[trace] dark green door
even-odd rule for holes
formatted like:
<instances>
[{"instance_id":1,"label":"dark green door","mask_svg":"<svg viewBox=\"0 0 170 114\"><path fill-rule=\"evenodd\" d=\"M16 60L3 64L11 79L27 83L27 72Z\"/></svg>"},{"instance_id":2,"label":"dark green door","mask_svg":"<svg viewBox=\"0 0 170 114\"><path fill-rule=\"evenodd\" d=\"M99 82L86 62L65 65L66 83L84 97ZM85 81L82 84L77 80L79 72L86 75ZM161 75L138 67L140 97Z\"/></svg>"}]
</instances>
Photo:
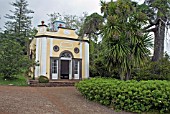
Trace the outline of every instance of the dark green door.
<instances>
[{"instance_id":1,"label":"dark green door","mask_svg":"<svg viewBox=\"0 0 170 114\"><path fill-rule=\"evenodd\" d=\"M69 60L61 60L61 71L60 78L63 79L69 79Z\"/></svg>"}]
</instances>

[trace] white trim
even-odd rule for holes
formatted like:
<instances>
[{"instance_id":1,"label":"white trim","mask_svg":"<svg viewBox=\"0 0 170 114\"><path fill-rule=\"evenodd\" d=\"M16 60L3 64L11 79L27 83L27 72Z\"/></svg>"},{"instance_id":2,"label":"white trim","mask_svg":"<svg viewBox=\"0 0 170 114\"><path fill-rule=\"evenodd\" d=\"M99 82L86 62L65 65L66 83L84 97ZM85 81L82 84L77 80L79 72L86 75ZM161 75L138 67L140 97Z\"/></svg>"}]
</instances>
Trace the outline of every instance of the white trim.
<instances>
[{"instance_id":1,"label":"white trim","mask_svg":"<svg viewBox=\"0 0 170 114\"><path fill-rule=\"evenodd\" d=\"M53 54L53 38L50 38L50 57L54 56L53 55L52 52Z\"/></svg>"},{"instance_id":2,"label":"white trim","mask_svg":"<svg viewBox=\"0 0 170 114\"><path fill-rule=\"evenodd\" d=\"M39 52L38 50L39 54L38 52L39 56L39 65L40 63L39 68L39 75L38 76L42 75L41 74L41 66L42 66L41 62L42 50L41 52L42 48L42 38L40 38L39 41Z\"/></svg>"},{"instance_id":3,"label":"white trim","mask_svg":"<svg viewBox=\"0 0 170 114\"><path fill-rule=\"evenodd\" d=\"M69 79L72 79L72 58L69 62Z\"/></svg>"},{"instance_id":4,"label":"white trim","mask_svg":"<svg viewBox=\"0 0 170 114\"><path fill-rule=\"evenodd\" d=\"M41 75L47 76L46 75L46 65L47 51L47 40L44 36L41 40L41 64L40 62L41 66Z\"/></svg>"},{"instance_id":5,"label":"white trim","mask_svg":"<svg viewBox=\"0 0 170 114\"><path fill-rule=\"evenodd\" d=\"M36 55L35 62L39 61L39 39L37 37L36 42ZM38 77L39 75L39 66L35 66L35 77Z\"/></svg>"},{"instance_id":6,"label":"white trim","mask_svg":"<svg viewBox=\"0 0 170 114\"><path fill-rule=\"evenodd\" d=\"M69 58L61 57L60 60L72 60L72 58Z\"/></svg>"},{"instance_id":7,"label":"white trim","mask_svg":"<svg viewBox=\"0 0 170 114\"><path fill-rule=\"evenodd\" d=\"M89 45L86 41L85 44L85 70L84 68L85 72L85 77L88 78L89 78Z\"/></svg>"}]
</instances>

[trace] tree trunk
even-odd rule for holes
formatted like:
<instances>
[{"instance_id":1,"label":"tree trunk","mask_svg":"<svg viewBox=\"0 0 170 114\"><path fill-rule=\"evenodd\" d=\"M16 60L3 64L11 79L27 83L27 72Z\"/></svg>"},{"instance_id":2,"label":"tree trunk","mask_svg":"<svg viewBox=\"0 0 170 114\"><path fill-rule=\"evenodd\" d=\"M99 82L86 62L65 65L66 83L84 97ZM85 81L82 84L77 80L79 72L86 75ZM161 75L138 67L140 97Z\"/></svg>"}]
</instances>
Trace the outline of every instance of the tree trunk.
<instances>
[{"instance_id":1,"label":"tree trunk","mask_svg":"<svg viewBox=\"0 0 170 114\"><path fill-rule=\"evenodd\" d=\"M120 68L119 71L120 79L123 80L124 80L124 72L122 72L122 68Z\"/></svg>"},{"instance_id":2,"label":"tree trunk","mask_svg":"<svg viewBox=\"0 0 170 114\"><path fill-rule=\"evenodd\" d=\"M163 58L164 50L164 44L165 30L165 23L164 23L160 20L159 19L158 25L157 25L155 30L154 33L155 37L154 42L154 53L152 59L152 61L157 61ZM166 21L166 19L162 19L165 21Z\"/></svg>"},{"instance_id":3,"label":"tree trunk","mask_svg":"<svg viewBox=\"0 0 170 114\"><path fill-rule=\"evenodd\" d=\"M128 69L126 75L125 80L130 80L131 78L131 71L132 70Z\"/></svg>"}]
</instances>

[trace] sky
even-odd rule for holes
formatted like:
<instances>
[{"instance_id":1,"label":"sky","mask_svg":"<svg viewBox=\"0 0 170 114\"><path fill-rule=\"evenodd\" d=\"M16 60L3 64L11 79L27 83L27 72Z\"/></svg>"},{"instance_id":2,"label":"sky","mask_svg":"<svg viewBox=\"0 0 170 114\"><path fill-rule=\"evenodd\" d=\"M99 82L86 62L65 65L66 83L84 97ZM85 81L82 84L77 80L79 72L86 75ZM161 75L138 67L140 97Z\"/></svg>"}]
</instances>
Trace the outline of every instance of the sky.
<instances>
[{"instance_id":1,"label":"sky","mask_svg":"<svg viewBox=\"0 0 170 114\"><path fill-rule=\"evenodd\" d=\"M70 14L80 16L84 13L82 12L87 12L89 15L95 12L99 13L100 15L100 0L27 0L29 5L28 8L29 9L33 10L35 12L30 16L33 16L32 23L32 27L37 27L37 25L41 24L41 21L45 21L46 25L48 22L48 18L47 14L50 14L56 12L56 13L65 14ZM4 18L5 14L10 14L10 11L8 10L14 10L14 8L9 4L16 1L17 0L15 0L0 0L0 25L1 31L4 30L4 24L7 20ZM169 55L170 55L170 32L168 32L168 37L166 37L168 41L165 41L165 50L167 50ZM132 0L137 2L140 4L144 2L144 0ZM110 0L102 0L105 1L112 1Z\"/></svg>"},{"instance_id":2,"label":"sky","mask_svg":"<svg viewBox=\"0 0 170 114\"><path fill-rule=\"evenodd\" d=\"M30 16L33 16L32 23L32 27L37 27L37 25L41 24L41 21L45 21L46 25L48 22L48 18L47 14L50 14L55 12L58 13L63 14L68 14L80 16L84 13L82 12L87 12L89 15L95 12L99 13L100 15L100 0L27 0L29 5L28 8L29 9L33 10L35 12ZM0 0L0 29L1 27L0 31L4 30L4 24L7 20L4 18L5 14L10 14L10 11L8 10L14 10L14 8L9 4L16 1L17 0ZM170 53L170 34L168 34L168 44L166 40L165 45L165 50L168 50L169 55ZM132 0L137 2L140 4L144 2L144 0ZM105 1L111 1L109 0L102 0ZM168 33L170 33L169 31Z\"/></svg>"},{"instance_id":3,"label":"sky","mask_svg":"<svg viewBox=\"0 0 170 114\"><path fill-rule=\"evenodd\" d=\"M33 27L37 27L37 26L42 20L48 23L48 18L47 14L50 14L56 12L62 14L69 14L81 16L83 13L84 12L88 12L86 13L91 14L95 12L100 13L100 0L27 0L29 5L28 8L34 11L34 13L30 16L33 16L32 23ZM8 10L14 10L14 8L9 4L16 1L17 0L0 0L0 27L3 31L4 24L7 20L4 18L5 14L10 14L10 11ZM133 1L137 1L140 3L141 3L145 0L135 0ZM111 1L109 0L103 0L106 1Z\"/></svg>"}]
</instances>

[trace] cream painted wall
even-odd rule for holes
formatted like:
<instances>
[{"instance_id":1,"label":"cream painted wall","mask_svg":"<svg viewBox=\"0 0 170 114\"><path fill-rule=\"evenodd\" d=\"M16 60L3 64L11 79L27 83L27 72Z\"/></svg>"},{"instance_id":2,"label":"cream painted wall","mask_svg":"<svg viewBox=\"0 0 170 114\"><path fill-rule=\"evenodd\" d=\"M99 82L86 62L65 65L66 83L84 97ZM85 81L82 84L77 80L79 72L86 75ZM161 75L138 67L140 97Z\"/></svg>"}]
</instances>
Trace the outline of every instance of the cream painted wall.
<instances>
[{"instance_id":1,"label":"cream painted wall","mask_svg":"<svg viewBox=\"0 0 170 114\"><path fill-rule=\"evenodd\" d=\"M77 34L76 35L74 30L60 28L58 32L47 32L45 26L40 26L40 27L36 36L38 38L33 39L33 40L30 45L30 47L31 49L36 48L36 61L38 61L40 62L40 66L36 66L35 69L35 76L37 77L41 75L46 75L50 80L50 57L59 57L62 52L66 50L71 52L72 53L74 58L77 58L82 59L82 78L84 79L89 77L89 44L87 41L87 38L85 38L86 41L81 40L71 40L74 39L78 39L78 35ZM59 51L57 52L54 51L53 48L56 44L59 48ZM74 50L75 47L79 48L79 50L80 50L78 54L75 53ZM65 30L69 31L69 34L65 34Z\"/></svg>"},{"instance_id":2,"label":"cream painted wall","mask_svg":"<svg viewBox=\"0 0 170 114\"><path fill-rule=\"evenodd\" d=\"M62 39L53 39L53 46L52 47L56 45L60 47L58 48L60 48L58 52L52 51L52 55L55 57L59 57L60 53L66 50L70 51L73 55L75 59L76 58L80 58L80 53L76 54L75 52L74 54L74 48L77 47L80 49L80 45L79 41L74 41Z\"/></svg>"},{"instance_id":3,"label":"cream painted wall","mask_svg":"<svg viewBox=\"0 0 170 114\"><path fill-rule=\"evenodd\" d=\"M70 51L73 55L75 59L76 58L80 58L81 60L80 53L80 52L77 54L74 52L74 48L77 47L80 49L78 50L82 51L80 47L80 42L78 41L74 41L62 39L52 38L47 38L47 59L46 63L47 67L46 66L47 73L47 77L50 78L50 57L59 57L62 52L66 50ZM55 52L52 47L54 47L56 45L60 47L58 48L60 48L58 52ZM51 45L51 39L53 39L52 42L52 46ZM50 55L50 53L52 50L52 55ZM83 63L83 60L82 61ZM82 65L83 67L83 64Z\"/></svg>"}]
</instances>

